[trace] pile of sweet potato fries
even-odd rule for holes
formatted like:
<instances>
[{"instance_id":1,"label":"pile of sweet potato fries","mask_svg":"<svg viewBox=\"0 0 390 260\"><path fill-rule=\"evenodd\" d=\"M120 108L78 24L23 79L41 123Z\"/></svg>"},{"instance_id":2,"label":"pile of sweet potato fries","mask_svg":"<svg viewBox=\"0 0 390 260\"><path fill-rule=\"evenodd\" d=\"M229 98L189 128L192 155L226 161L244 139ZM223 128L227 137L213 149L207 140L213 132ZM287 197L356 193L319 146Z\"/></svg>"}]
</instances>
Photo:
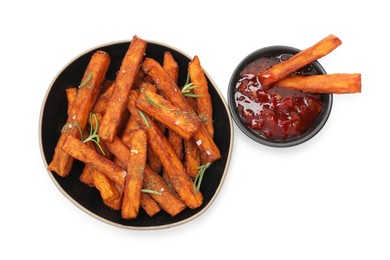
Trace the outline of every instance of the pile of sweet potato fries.
<instances>
[{"instance_id":1,"label":"pile of sweet potato fries","mask_svg":"<svg viewBox=\"0 0 390 260\"><path fill-rule=\"evenodd\" d=\"M199 179L209 165L221 157L220 151L213 139L214 135L211 98L208 89L207 80L197 55L188 64L189 82L184 91L177 84L179 68L171 53L165 51L163 65L149 57L145 57L147 42L138 37L134 36L114 80L105 79L110 63L110 55L102 51L96 51L91 58L78 88L68 88L66 92L68 103L68 118L58 141L53 158L47 168L63 177L70 175L74 159L84 162L85 166L80 176L80 180L89 186L98 188L104 204L115 210L121 210L121 214L124 219L133 219L138 217L140 207L151 217L162 209L173 217L187 208L195 209L202 205L203 197L199 187Z\"/></svg>"}]
</instances>

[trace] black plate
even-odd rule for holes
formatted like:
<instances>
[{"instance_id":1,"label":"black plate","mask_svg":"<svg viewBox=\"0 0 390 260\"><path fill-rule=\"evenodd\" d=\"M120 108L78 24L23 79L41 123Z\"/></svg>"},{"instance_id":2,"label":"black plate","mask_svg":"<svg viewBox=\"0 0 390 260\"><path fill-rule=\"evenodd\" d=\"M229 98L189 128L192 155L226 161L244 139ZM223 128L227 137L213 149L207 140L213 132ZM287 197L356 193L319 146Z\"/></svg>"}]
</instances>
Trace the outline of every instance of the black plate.
<instances>
[{"instance_id":1,"label":"black plate","mask_svg":"<svg viewBox=\"0 0 390 260\"><path fill-rule=\"evenodd\" d=\"M228 167L232 150L233 140L233 132L232 121L224 98L211 78L205 73L208 81L209 89L213 104L213 113L215 132L214 140L221 152L222 158L212 164L207 170L202 183L201 190L204 197L204 201L202 206L194 210L188 208L173 218L162 210L155 217L150 217L141 209L137 218L133 220L126 220L121 218L120 211L115 211L104 205L97 189L89 187L78 180L83 168L83 163L76 161L69 176L64 178L59 176L55 173L49 171L49 175L61 192L77 206L89 214L98 219L113 225L131 229L157 229L170 227L182 224L197 217L209 207L217 195L223 183ZM98 46L80 55L66 65L58 74L50 85L42 104L39 127L39 136L42 156L46 169L53 157L54 150L62 128L67 118L67 103L65 89L71 87L77 87L80 83L83 74L92 54L99 49L108 53L111 58L111 64L106 79L115 79L115 75L119 68L131 41L122 41ZM192 58L178 50L160 43L148 41L146 55L162 63L164 51L170 51L179 65L179 86L183 86L186 80L188 64Z\"/></svg>"}]
</instances>

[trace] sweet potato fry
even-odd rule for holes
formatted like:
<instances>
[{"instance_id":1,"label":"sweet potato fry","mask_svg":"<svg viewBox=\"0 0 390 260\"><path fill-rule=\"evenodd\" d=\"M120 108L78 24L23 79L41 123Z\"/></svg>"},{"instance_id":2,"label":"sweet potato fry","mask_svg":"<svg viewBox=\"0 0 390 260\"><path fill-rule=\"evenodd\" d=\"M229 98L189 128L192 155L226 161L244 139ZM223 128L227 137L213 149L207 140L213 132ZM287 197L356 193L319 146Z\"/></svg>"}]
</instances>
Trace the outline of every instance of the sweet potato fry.
<instances>
[{"instance_id":1,"label":"sweet potato fry","mask_svg":"<svg viewBox=\"0 0 390 260\"><path fill-rule=\"evenodd\" d=\"M214 133L213 120L212 111L213 113L211 97L209 93L207 80L205 76L199 60L198 56L195 56L191 62L189 63L188 70L190 77L191 81L195 87L193 90L196 95L199 95L196 99L198 111L198 115L201 120L206 127L209 134L213 139Z\"/></svg>"},{"instance_id":2,"label":"sweet potato fry","mask_svg":"<svg viewBox=\"0 0 390 260\"><path fill-rule=\"evenodd\" d=\"M73 136L79 138L80 136L80 129L82 132L85 128L91 111L93 106L96 101L110 63L110 58L108 54L102 51L97 51L92 56L87 67L78 90L77 96L75 102L70 111L71 116L67 118L67 122L64 127L56 147L53 158L48 167L49 170L54 172L63 177L68 176L73 164L73 158L61 150L61 148L67 136Z\"/></svg>"},{"instance_id":3,"label":"sweet potato fry","mask_svg":"<svg viewBox=\"0 0 390 260\"><path fill-rule=\"evenodd\" d=\"M171 53L172 52L167 51L165 53L164 51L163 67L164 69L167 73L174 81L176 83L178 82L179 68L178 64L177 63L174 59Z\"/></svg>"},{"instance_id":4,"label":"sweet potato fry","mask_svg":"<svg viewBox=\"0 0 390 260\"><path fill-rule=\"evenodd\" d=\"M171 53L171 52L168 51L164 52L163 68L167 73L174 81L177 85L179 72L179 67L177 63ZM172 130L168 129L167 136L168 140L172 146L174 148L175 152L180 160L183 158L183 141L179 134Z\"/></svg>"},{"instance_id":5,"label":"sweet potato fry","mask_svg":"<svg viewBox=\"0 0 390 260\"><path fill-rule=\"evenodd\" d=\"M129 48L123 60L115 81L115 86L101 124L99 131L99 137L106 141L111 142L117 134L120 125L122 121L124 112L128 101L128 95L136 80L138 72L139 71L146 48L147 43L135 35L132 40Z\"/></svg>"},{"instance_id":6,"label":"sweet potato fry","mask_svg":"<svg viewBox=\"0 0 390 260\"><path fill-rule=\"evenodd\" d=\"M102 118L106 111L108 102L113 92L115 84L113 83L115 82L109 82L111 83L106 83L110 85L109 86L108 85L99 96L93 108L93 113L101 115L102 116Z\"/></svg>"},{"instance_id":7,"label":"sweet potato fry","mask_svg":"<svg viewBox=\"0 0 390 260\"><path fill-rule=\"evenodd\" d=\"M148 215L148 216L152 217L156 215L157 213L161 211L161 208L156 201L152 198L151 198L149 194L142 192L141 195L141 206L145 211Z\"/></svg>"},{"instance_id":8,"label":"sweet potato fry","mask_svg":"<svg viewBox=\"0 0 390 260\"><path fill-rule=\"evenodd\" d=\"M156 194L150 193L150 195L160 206L163 210L172 216L174 216L181 212L186 208L186 204L174 193L172 193L162 177L153 171L150 167L146 166L144 174L144 184L143 188L155 191L160 194Z\"/></svg>"},{"instance_id":9,"label":"sweet potato fry","mask_svg":"<svg viewBox=\"0 0 390 260\"><path fill-rule=\"evenodd\" d=\"M105 205L109 206L111 208L116 210L120 210L121 208L122 192L118 190L118 189L112 180L111 180L105 175L96 170L91 167L88 168L91 169L91 174L93 179L94 185L99 191Z\"/></svg>"},{"instance_id":10,"label":"sweet potato fry","mask_svg":"<svg viewBox=\"0 0 390 260\"><path fill-rule=\"evenodd\" d=\"M286 88L290 88L307 92L330 93L336 94L359 93L361 92L361 74L356 73L354 74L330 74L324 75L302 76L291 76L281 80L276 83L278 85Z\"/></svg>"},{"instance_id":11,"label":"sweet potato fry","mask_svg":"<svg viewBox=\"0 0 390 260\"><path fill-rule=\"evenodd\" d=\"M66 90L67 102L68 100L67 114L70 119L71 116L72 108L77 97L77 88L67 88Z\"/></svg>"},{"instance_id":12,"label":"sweet potato fry","mask_svg":"<svg viewBox=\"0 0 390 260\"><path fill-rule=\"evenodd\" d=\"M326 37L320 41L308 48L298 53L289 59L278 64L266 70L259 73L258 77L260 81L263 86L267 86L271 85L280 80L285 78L295 72L301 68L322 57L328 54L340 45L342 44L341 40L332 34L331 34Z\"/></svg>"},{"instance_id":13,"label":"sweet potato fry","mask_svg":"<svg viewBox=\"0 0 390 260\"><path fill-rule=\"evenodd\" d=\"M197 131L201 125L201 122L195 113L178 108L174 106L167 100L160 95L154 93L148 90L148 86L151 83L144 83L141 87L140 93L136 102L136 106L163 124L170 129L171 129L178 133L183 139L187 140L191 138Z\"/></svg>"},{"instance_id":14,"label":"sweet potato fry","mask_svg":"<svg viewBox=\"0 0 390 260\"><path fill-rule=\"evenodd\" d=\"M199 192L195 193L193 182L189 175L186 172L184 167L166 138L157 127L154 121L146 114L140 115L138 108L134 105L138 96L137 92L133 91L130 94L128 108L131 114L142 128L146 130L150 146L156 154L160 160L172 186L177 193L189 208L196 208L202 205L203 199L203 195Z\"/></svg>"},{"instance_id":15,"label":"sweet potato fry","mask_svg":"<svg viewBox=\"0 0 390 260\"><path fill-rule=\"evenodd\" d=\"M118 188L116 184L110 179L105 175L90 165L89 164L85 164L83 171L79 178L82 182L92 187L96 187L99 191L103 201L106 205L113 209L117 210L121 210L122 192L122 188ZM95 148L91 142L85 143L93 149L97 151L97 153L103 156L109 160L112 156L110 152L106 146L101 142L99 143L104 151L104 156L100 150Z\"/></svg>"},{"instance_id":16,"label":"sweet potato fry","mask_svg":"<svg viewBox=\"0 0 390 260\"><path fill-rule=\"evenodd\" d=\"M112 162L112 161L100 155L92 148L87 145L77 138L72 136L68 136L65 141L61 149L68 154L68 155L93 167L113 181L120 187L124 187L124 181L127 174L125 170Z\"/></svg>"},{"instance_id":17,"label":"sweet potato fry","mask_svg":"<svg viewBox=\"0 0 390 260\"><path fill-rule=\"evenodd\" d=\"M130 146L130 139L129 139L131 135L130 133L134 130L140 129L139 125L138 124L135 120L133 116L130 116L130 117L127 123L124 128L121 139L129 148ZM147 155L147 162L152 169L156 172L158 173L161 171L162 167L161 163L153 151L148 144Z\"/></svg>"},{"instance_id":18,"label":"sweet potato fry","mask_svg":"<svg viewBox=\"0 0 390 260\"><path fill-rule=\"evenodd\" d=\"M159 89L164 93L167 98L173 105L185 110L189 111L194 112L191 106L190 106L178 87L173 80L165 71L158 62L150 58L145 58L143 63L142 68L154 81ZM212 162L222 157L221 156L220 152L214 141L208 133L208 132L204 125L202 124L198 131L197 131L193 137L201 152L202 157L205 162Z\"/></svg>"},{"instance_id":19,"label":"sweet potato fry","mask_svg":"<svg viewBox=\"0 0 390 260\"><path fill-rule=\"evenodd\" d=\"M199 171L198 168L201 164L201 160L199 150L197 146L194 141L195 140L189 140L184 142L184 164L186 171L188 175L194 178L195 178Z\"/></svg>"},{"instance_id":20,"label":"sweet potato fry","mask_svg":"<svg viewBox=\"0 0 390 260\"><path fill-rule=\"evenodd\" d=\"M141 129L136 130L132 133L131 144L131 150L130 155L128 159L127 170L128 173L125 180L125 185L122 204L122 209L121 213L123 218L128 219L132 219L137 217L139 211L141 198L141 191L143 184L143 179L145 166L146 162L147 152L147 137L145 132Z\"/></svg>"}]
</instances>

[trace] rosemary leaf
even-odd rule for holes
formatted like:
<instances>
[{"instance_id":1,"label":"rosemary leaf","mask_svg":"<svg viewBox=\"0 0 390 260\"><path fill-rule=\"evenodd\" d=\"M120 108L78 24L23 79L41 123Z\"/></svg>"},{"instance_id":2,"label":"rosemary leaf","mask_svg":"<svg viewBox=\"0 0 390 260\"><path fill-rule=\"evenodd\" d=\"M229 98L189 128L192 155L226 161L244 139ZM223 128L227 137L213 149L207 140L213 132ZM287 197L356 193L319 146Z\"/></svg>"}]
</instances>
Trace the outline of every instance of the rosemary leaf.
<instances>
[{"instance_id":1,"label":"rosemary leaf","mask_svg":"<svg viewBox=\"0 0 390 260\"><path fill-rule=\"evenodd\" d=\"M199 98L203 96L199 94L185 93L184 92L184 96L188 97Z\"/></svg>"},{"instance_id":2,"label":"rosemary leaf","mask_svg":"<svg viewBox=\"0 0 390 260\"><path fill-rule=\"evenodd\" d=\"M149 96L145 93L147 92L143 92L149 102L161 108L162 109L169 110L173 110L172 108L168 108L160 104L155 101Z\"/></svg>"},{"instance_id":3,"label":"rosemary leaf","mask_svg":"<svg viewBox=\"0 0 390 260\"><path fill-rule=\"evenodd\" d=\"M142 111L140 110L138 110L139 114L147 127L148 128L150 128L150 125L146 117Z\"/></svg>"},{"instance_id":4,"label":"rosemary leaf","mask_svg":"<svg viewBox=\"0 0 390 260\"><path fill-rule=\"evenodd\" d=\"M162 193L160 192L155 190L147 189L141 189L141 192L152 194L160 195L161 197Z\"/></svg>"},{"instance_id":5,"label":"rosemary leaf","mask_svg":"<svg viewBox=\"0 0 390 260\"><path fill-rule=\"evenodd\" d=\"M92 72L88 75L87 79L78 86L79 89L86 85L91 79L93 74Z\"/></svg>"},{"instance_id":6,"label":"rosemary leaf","mask_svg":"<svg viewBox=\"0 0 390 260\"><path fill-rule=\"evenodd\" d=\"M89 121L90 125L90 134L84 141L83 139L83 143L85 143L89 141L91 141L95 143L101 151L104 156L105 154L105 153L100 144L100 138L98 135L98 121L97 117L94 113L90 113ZM93 127L92 122L92 116L94 119L95 123L95 127ZM81 129L80 130L81 132Z\"/></svg>"},{"instance_id":7,"label":"rosemary leaf","mask_svg":"<svg viewBox=\"0 0 390 260\"><path fill-rule=\"evenodd\" d=\"M209 162L205 164L198 167L197 167L199 171L195 178L194 183L194 192L197 193L199 192L200 188L205 172L207 169L211 164L210 162Z\"/></svg>"}]
</instances>

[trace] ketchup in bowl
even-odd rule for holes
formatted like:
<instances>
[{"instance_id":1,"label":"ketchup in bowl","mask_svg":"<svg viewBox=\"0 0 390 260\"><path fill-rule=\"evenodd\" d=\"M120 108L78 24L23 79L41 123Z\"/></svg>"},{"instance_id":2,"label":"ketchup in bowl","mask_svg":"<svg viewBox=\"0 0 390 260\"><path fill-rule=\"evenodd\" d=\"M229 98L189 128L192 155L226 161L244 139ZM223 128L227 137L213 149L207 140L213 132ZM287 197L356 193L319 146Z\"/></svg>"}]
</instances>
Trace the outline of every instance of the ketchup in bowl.
<instances>
[{"instance_id":1,"label":"ketchup in bowl","mask_svg":"<svg viewBox=\"0 0 390 260\"><path fill-rule=\"evenodd\" d=\"M248 64L240 73L237 83L235 87L234 98L236 108L242 120L255 132L269 139L284 140L302 135L310 129L317 116L321 112L323 104L321 94L315 93L307 93L300 91L285 88L275 85L271 87L263 87L257 77L258 73L278 63L291 57L291 54L282 54L282 55L271 57L261 57ZM302 75L309 75L316 74L309 65L295 73Z\"/></svg>"}]
</instances>

